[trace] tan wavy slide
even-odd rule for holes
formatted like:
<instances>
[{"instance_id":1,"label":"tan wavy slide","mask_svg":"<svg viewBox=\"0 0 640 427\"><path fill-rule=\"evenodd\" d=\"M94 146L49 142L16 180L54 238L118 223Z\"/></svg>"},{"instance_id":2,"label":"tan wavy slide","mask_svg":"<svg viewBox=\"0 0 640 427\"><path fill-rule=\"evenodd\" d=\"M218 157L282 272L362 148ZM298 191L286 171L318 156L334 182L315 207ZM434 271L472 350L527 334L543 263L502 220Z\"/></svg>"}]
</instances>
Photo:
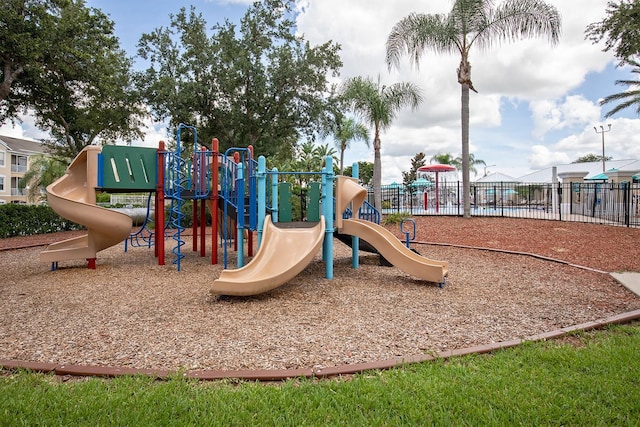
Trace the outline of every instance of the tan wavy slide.
<instances>
[{"instance_id":1,"label":"tan wavy slide","mask_svg":"<svg viewBox=\"0 0 640 427\"><path fill-rule=\"evenodd\" d=\"M439 284L443 284L448 273L448 263L423 257L410 250L392 233L383 227L372 222L355 219L342 219L342 212L351 204L352 212L357 212L366 197L366 189L357 184L356 180L348 177L339 176L337 181L336 202L336 225L339 232L361 238L370 244L386 259L397 268L417 278Z\"/></svg>"},{"instance_id":2,"label":"tan wavy slide","mask_svg":"<svg viewBox=\"0 0 640 427\"><path fill-rule=\"evenodd\" d=\"M87 227L87 234L82 236L53 243L40 253L40 260L44 262L55 262L83 258L89 260L95 259L98 252L121 242L128 237L132 227L132 219L127 214L110 210L96 205L96 194L98 163L98 154L102 148L95 146L88 146L80 152L68 167L65 175L47 187L47 197L48 203L54 211L64 218Z\"/></svg>"},{"instance_id":3,"label":"tan wavy slide","mask_svg":"<svg viewBox=\"0 0 640 427\"><path fill-rule=\"evenodd\" d=\"M214 281L211 293L215 295L246 296L264 293L280 286L292 279L308 265L321 248L325 232L325 221L324 217L312 227L279 228L272 223L269 214L265 220L260 248L252 260L244 267L234 270L223 270L218 279Z\"/></svg>"}]
</instances>

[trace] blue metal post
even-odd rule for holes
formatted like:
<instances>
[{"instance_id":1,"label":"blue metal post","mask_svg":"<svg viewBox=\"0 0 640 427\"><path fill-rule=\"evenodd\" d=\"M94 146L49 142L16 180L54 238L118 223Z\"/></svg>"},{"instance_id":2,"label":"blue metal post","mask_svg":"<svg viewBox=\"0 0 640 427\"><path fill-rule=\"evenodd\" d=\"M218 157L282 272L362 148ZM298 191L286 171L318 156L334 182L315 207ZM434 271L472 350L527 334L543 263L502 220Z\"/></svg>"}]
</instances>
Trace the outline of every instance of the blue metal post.
<instances>
[{"instance_id":1,"label":"blue metal post","mask_svg":"<svg viewBox=\"0 0 640 427\"><path fill-rule=\"evenodd\" d=\"M102 188L104 185L104 178L103 159L103 155L102 153L98 153L97 173L98 173L97 181L98 187Z\"/></svg>"},{"instance_id":2,"label":"blue metal post","mask_svg":"<svg viewBox=\"0 0 640 427\"><path fill-rule=\"evenodd\" d=\"M359 266L359 237L355 236L352 236L352 268L357 269ZM352 166L352 178L359 178L359 164L355 161ZM359 219L359 212L354 211L352 214L354 219Z\"/></svg>"},{"instance_id":3,"label":"blue metal post","mask_svg":"<svg viewBox=\"0 0 640 427\"><path fill-rule=\"evenodd\" d=\"M257 227L258 233L258 246L260 248L266 213L266 181L267 177L266 170L266 160L264 156L260 156L258 160L257 187L258 185L258 213L257 211L258 219Z\"/></svg>"},{"instance_id":4,"label":"blue metal post","mask_svg":"<svg viewBox=\"0 0 640 427\"><path fill-rule=\"evenodd\" d=\"M332 160L331 156L326 156L326 165L323 169L322 178L322 201L323 211L325 218L325 235L323 243L323 259L325 263L326 279L333 279L333 243L334 221L333 194L333 184L334 178Z\"/></svg>"}]
</instances>

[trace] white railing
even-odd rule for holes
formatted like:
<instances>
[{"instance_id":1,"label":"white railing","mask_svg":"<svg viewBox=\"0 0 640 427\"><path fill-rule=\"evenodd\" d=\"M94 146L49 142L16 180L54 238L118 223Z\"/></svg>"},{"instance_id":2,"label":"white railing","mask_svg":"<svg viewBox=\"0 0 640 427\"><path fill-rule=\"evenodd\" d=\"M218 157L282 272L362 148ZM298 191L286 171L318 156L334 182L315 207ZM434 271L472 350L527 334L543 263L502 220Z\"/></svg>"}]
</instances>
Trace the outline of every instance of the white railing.
<instances>
[{"instance_id":1,"label":"white railing","mask_svg":"<svg viewBox=\"0 0 640 427\"><path fill-rule=\"evenodd\" d=\"M148 195L128 195L112 194L110 197L110 205L118 205L145 206L147 205ZM153 202L153 197L150 201Z\"/></svg>"}]
</instances>

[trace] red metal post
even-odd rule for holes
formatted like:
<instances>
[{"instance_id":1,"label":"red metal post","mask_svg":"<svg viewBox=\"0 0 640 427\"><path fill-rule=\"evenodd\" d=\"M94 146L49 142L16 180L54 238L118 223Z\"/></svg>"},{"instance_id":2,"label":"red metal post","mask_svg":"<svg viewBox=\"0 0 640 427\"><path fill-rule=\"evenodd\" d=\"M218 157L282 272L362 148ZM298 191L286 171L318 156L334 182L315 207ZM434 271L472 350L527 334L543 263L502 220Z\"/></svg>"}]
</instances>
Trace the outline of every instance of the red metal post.
<instances>
[{"instance_id":1,"label":"red metal post","mask_svg":"<svg viewBox=\"0 0 640 427\"><path fill-rule=\"evenodd\" d=\"M198 252L198 200L194 198L192 201L192 249L194 252Z\"/></svg>"},{"instance_id":2,"label":"red metal post","mask_svg":"<svg viewBox=\"0 0 640 427\"><path fill-rule=\"evenodd\" d=\"M251 227L247 227L248 231L248 256L251 257L253 256L253 233L250 228ZM248 147L249 152L249 156L248 163L250 164L252 159L254 158L254 148L251 144ZM251 188L251 179L250 175L252 170L251 171L251 166L247 165L247 169L249 172L249 188ZM252 204L252 201L248 202Z\"/></svg>"},{"instance_id":3,"label":"red metal post","mask_svg":"<svg viewBox=\"0 0 640 427\"><path fill-rule=\"evenodd\" d=\"M157 178L156 193L155 216L155 235L156 255L158 258L158 265L165 265L164 240L164 197L165 191L164 187L165 157L165 145L164 141L160 141L157 153Z\"/></svg>"}]
</instances>

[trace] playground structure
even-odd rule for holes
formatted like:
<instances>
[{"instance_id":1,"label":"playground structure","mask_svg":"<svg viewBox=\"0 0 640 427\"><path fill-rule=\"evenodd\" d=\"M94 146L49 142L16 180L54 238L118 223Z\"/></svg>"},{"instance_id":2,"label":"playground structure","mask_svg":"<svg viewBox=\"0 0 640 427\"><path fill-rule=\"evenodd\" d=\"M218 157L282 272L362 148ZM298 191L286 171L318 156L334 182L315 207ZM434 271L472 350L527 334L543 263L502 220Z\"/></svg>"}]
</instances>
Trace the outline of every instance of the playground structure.
<instances>
[{"instance_id":1,"label":"playground structure","mask_svg":"<svg viewBox=\"0 0 640 427\"><path fill-rule=\"evenodd\" d=\"M131 218L125 214L95 205L97 191L155 193L154 228L147 240L149 248L152 244L160 266L165 264L165 237L173 241L173 263L180 272L183 257L184 205L187 201L193 202L193 250L205 256L206 205L210 209L212 220L212 264L218 264L218 243L223 247L225 269L213 283L212 293L223 295L253 295L269 291L289 281L304 269L321 249L327 279L333 279L333 231L351 236L352 266L358 268L359 239L366 241L395 266L417 278L443 285L448 271L448 263L428 259L416 254L385 228L369 220L376 217L365 201L367 190L356 183L358 179L333 175L332 159L328 156L323 171L283 172L267 169L264 156L254 161L252 148L231 148L219 154L217 140L213 139L211 151L199 145L195 128L181 124L178 128L175 151L167 151L161 141L159 149L121 146L87 147L71 163L65 175L46 189L50 205L59 215L87 227L87 235L49 245L40 255L41 261L52 262L52 270L58 267L58 261L87 258L90 268L94 268L98 252L129 238L132 226ZM320 177L321 182L310 184L306 222L293 222L287 211L290 184L278 180L285 174L312 174ZM248 255L252 257L253 231L258 235L258 252L248 264L244 265L244 235L248 240ZM227 270L227 250L233 240L237 254L237 270ZM190 153L182 143L181 132L186 129L193 133L193 148ZM168 219L165 221L165 201L169 201ZM354 164L354 177L359 172Z\"/></svg>"}]
</instances>

